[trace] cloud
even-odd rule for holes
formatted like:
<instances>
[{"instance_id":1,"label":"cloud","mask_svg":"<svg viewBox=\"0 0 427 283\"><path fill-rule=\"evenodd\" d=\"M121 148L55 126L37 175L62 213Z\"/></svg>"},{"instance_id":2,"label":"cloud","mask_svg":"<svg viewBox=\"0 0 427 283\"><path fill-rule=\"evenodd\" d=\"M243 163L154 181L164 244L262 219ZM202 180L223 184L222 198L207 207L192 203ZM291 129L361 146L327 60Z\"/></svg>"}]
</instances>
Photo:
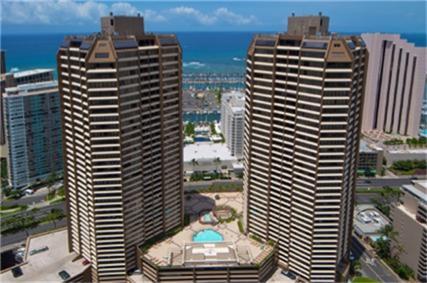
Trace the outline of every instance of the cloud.
<instances>
[{"instance_id":1,"label":"cloud","mask_svg":"<svg viewBox=\"0 0 427 283\"><path fill-rule=\"evenodd\" d=\"M100 2L93 0L80 1L72 0L2 0L0 6L1 10L0 19L2 23L11 24L38 24L51 25L74 24L82 25L87 24L95 24L99 22L99 18L106 15L111 12L117 15L135 15L140 14L145 17L146 22L164 22L168 21L168 17L172 17L175 22L184 20L190 18L203 25L213 25L219 23L227 23L233 25L245 25L257 23L257 19L252 15L247 16L238 14L224 7L218 8L211 12L206 13L189 6L180 6L166 10L158 11L148 9L140 10L131 2ZM172 16L180 16L179 18Z\"/></svg>"},{"instance_id":2,"label":"cloud","mask_svg":"<svg viewBox=\"0 0 427 283\"><path fill-rule=\"evenodd\" d=\"M223 19L227 22L232 24L243 25L255 23L257 22L257 20L255 16L251 15L247 17L237 14L231 11L226 8L222 7L223 8L218 8L214 13L217 18L219 18Z\"/></svg>"},{"instance_id":3,"label":"cloud","mask_svg":"<svg viewBox=\"0 0 427 283\"><path fill-rule=\"evenodd\" d=\"M202 24L207 25L214 24L217 20L216 16L211 16L203 13L198 10L191 7L190 7L180 6L182 7L177 7L170 10L171 13L178 15L183 15L192 17L197 21Z\"/></svg>"},{"instance_id":4,"label":"cloud","mask_svg":"<svg viewBox=\"0 0 427 283\"><path fill-rule=\"evenodd\" d=\"M192 18L201 24L206 25L210 25L215 24L221 22L227 22L225 23L240 25L253 24L258 22L255 16L252 15L248 16L243 16L229 10L228 8L222 7L215 10L210 14L204 13L192 7L181 6L169 10L170 13L175 15L186 16Z\"/></svg>"},{"instance_id":5,"label":"cloud","mask_svg":"<svg viewBox=\"0 0 427 283\"><path fill-rule=\"evenodd\" d=\"M24 0L20 1L1 1L1 22L12 24L64 24L71 23L75 24L98 23L101 16L105 16L110 12L121 15L137 15L138 13L144 16L148 22L159 22L166 21L165 17L152 10L144 10L140 11L136 7L129 3L123 2L117 2L107 6L108 2L96 2L91 0L82 2L71 0L41 0L29 1Z\"/></svg>"}]
</instances>

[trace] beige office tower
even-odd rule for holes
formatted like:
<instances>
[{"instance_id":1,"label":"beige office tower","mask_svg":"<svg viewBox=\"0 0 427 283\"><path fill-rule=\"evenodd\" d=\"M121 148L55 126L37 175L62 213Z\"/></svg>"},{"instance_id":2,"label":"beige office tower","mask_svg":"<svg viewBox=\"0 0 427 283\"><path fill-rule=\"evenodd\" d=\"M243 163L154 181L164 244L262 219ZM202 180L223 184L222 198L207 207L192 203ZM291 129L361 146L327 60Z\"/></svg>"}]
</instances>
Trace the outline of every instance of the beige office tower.
<instances>
[{"instance_id":1,"label":"beige office tower","mask_svg":"<svg viewBox=\"0 0 427 283\"><path fill-rule=\"evenodd\" d=\"M396 34L367 33L362 35L369 53L369 67L367 75L366 92L364 103L364 109L362 126L362 130L368 132L372 130L377 130L382 132L412 136L418 136L420 126L422 102L424 93L426 68L426 47L416 47Z\"/></svg>"},{"instance_id":2,"label":"beige office tower","mask_svg":"<svg viewBox=\"0 0 427 283\"><path fill-rule=\"evenodd\" d=\"M181 93L181 50L175 35L156 35L144 32L142 17L111 16L102 18L102 33L82 37L66 37L57 54L59 85L62 102L63 126L64 171L68 213L69 247L92 263L92 281L125 281L127 273L136 267L136 246L183 224L182 130L181 115L182 102Z\"/></svg>"},{"instance_id":3,"label":"beige office tower","mask_svg":"<svg viewBox=\"0 0 427 283\"><path fill-rule=\"evenodd\" d=\"M361 37L322 36L278 34L255 36L248 50L247 62L244 149L244 195L245 199L244 220L246 231L265 240L272 240L278 242L278 257L280 265L296 273L301 279L312 282L333 282L340 279L347 265L352 226L353 205L359 144L360 126L367 54Z\"/></svg>"}]
</instances>

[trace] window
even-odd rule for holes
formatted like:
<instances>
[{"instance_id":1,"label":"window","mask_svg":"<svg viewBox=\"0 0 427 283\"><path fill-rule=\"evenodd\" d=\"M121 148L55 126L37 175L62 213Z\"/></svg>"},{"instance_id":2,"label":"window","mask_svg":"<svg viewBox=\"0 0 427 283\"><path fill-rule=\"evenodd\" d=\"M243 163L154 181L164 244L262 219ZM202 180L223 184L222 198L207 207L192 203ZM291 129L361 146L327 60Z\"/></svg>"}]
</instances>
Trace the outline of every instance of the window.
<instances>
[{"instance_id":1,"label":"window","mask_svg":"<svg viewBox=\"0 0 427 283\"><path fill-rule=\"evenodd\" d=\"M109 54L107 53L95 53L95 58L108 58L109 56Z\"/></svg>"}]
</instances>

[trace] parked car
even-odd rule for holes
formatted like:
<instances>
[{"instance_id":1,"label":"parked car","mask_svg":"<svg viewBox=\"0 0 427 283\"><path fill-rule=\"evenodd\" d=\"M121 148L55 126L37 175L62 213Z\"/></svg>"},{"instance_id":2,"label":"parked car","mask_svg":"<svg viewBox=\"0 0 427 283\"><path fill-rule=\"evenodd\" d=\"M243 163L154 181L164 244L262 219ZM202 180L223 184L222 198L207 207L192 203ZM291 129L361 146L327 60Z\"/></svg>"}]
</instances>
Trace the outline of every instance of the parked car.
<instances>
[{"instance_id":1,"label":"parked car","mask_svg":"<svg viewBox=\"0 0 427 283\"><path fill-rule=\"evenodd\" d=\"M297 276L296 275L296 274L291 271L287 270L282 270L282 272L281 273L289 278L293 280L295 280Z\"/></svg>"},{"instance_id":2,"label":"parked car","mask_svg":"<svg viewBox=\"0 0 427 283\"><path fill-rule=\"evenodd\" d=\"M84 259L82 263L83 265L87 265L91 262L89 260L85 259Z\"/></svg>"},{"instance_id":3,"label":"parked car","mask_svg":"<svg viewBox=\"0 0 427 283\"><path fill-rule=\"evenodd\" d=\"M60 271L58 274L61 278L62 280L66 280L70 278L70 277L69 273L64 270Z\"/></svg>"},{"instance_id":4,"label":"parked car","mask_svg":"<svg viewBox=\"0 0 427 283\"><path fill-rule=\"evenodd\" d=\"M31 256L45 251L49 250L48 246L45 246L39 249L34 249L29 252L30 257Z\"/></svg>"},{"instance_id":5,"label":"parked car","mask_svg":"<svg viewBox=\"0 0 427 283\"><path fill-rule=\"evenodd\" d=\"M23 275L22 269L18 266L19 267L12 268L12 271L11 269L14 278L15 278L19 277Z\"/></svg>"},{"instance_id":6,"label":"parked car","mask_svg":"<svg viewBox=\"0 0 427 283\"><path fill-rule=\"evenodd\" d=\"M34 190L32 189L27 189L24 191L25 195L32 195L34 192Z\"/></svg>"}]
</instances>

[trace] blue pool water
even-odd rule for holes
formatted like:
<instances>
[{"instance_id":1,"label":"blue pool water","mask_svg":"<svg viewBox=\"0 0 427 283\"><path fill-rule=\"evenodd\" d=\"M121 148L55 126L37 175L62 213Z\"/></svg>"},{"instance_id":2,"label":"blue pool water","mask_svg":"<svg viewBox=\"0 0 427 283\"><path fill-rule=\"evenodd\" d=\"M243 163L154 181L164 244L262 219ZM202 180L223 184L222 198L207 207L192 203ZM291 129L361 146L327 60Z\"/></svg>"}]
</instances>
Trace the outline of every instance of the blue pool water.
<instances>
[{"instance_id":1,"label":"blue pool water","mask_svg":"<svg viewBox=\"0 0 427 283\"><path fill-rule=\"evenodd\" d=\"M212 219L213 221L211 214L209 213L207 213L202 216L204 222L212 222Z\"/></svg>"},{"instance_id":2,"label":"blue pool water","mask_svg":"<svg viewBox=\"0 0 427 283\"><path fill-rule=\"evenodd\" d=\"M201 243L210 242L223 242L224 240L223 236L218 232L212 229L204 229L194 234L192 239L194 243L195 242Z\"/></svg>"},{"instance_id":3,"label":"blue pool water","mask_svg":"<svg viewBox=\"0 0 427 283\"><path fill-rule=\"evenodd\" d=\"M210 138L208 137L201 136L198 136L194 137L194 142L205 142L210 141Z\"/></svg>"},{"instance_id":4,"label":"blue pool water","mask_svg":"<svg viewBox=\"0 0 427 283\"><path fill-rule=\"evenodd\" d=\"M383 238L385 241L387 238L387 237L379 235L371 235L370 238L375 242L381 238Z\"/></svg>"},{"instance_id":5,"label":"blue pool water","mask_svg":"<svg viewBox=\"0 0 427 283\"><path fill-rule=\"evenodd\" d=\"M424 129L420 130L420 136L425 137L427 137L427 129Z\"/></svg>"}]
</instances>

